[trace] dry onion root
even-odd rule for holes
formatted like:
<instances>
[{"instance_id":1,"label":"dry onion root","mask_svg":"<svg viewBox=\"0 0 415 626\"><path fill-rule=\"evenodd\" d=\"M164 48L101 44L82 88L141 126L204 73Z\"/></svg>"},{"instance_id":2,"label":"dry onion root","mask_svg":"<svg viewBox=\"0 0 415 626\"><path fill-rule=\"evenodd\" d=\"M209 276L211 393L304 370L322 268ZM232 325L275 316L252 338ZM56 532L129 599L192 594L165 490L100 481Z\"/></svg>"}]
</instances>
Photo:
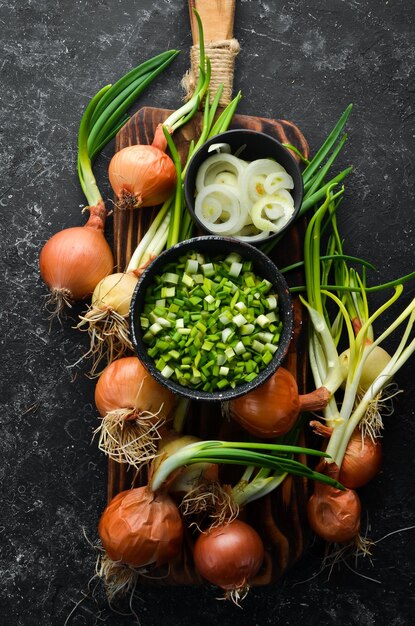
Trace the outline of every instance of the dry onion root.
<instances>
[{"instance_id":1,"label":"dry onion root","mask_svg":"<svg viewBox=\"0 0 415 626\"><path fill-rule=\"evenodd\" d=\"M108 364L133 350L129 333L128 316L132 294L138 281L137 272L132 271L125 273L118 273L107 276L97 284L93 292L91 306L80 318L77 328L82 331L87 331L90 338L90 347L88 351L81 359L92 358L92 364L90 375L94 376L99 374L98 369L103 360Z\"/></svg>"},{"instance_id":2,"label":"dry onion root","mask_svg":"<svg viewBox=\"0 0 415 626\"><path fill-rule=\"evenodd\" d=\"M99 522L98 531L105 553L100 559L97 565L97 574L104 582L107 595L110 600L117 595L133 591L140 575L145 574L150 566L161 566L167 564L177 557L181 550L183 535L183 525L178 509L168 495L152 493L147 486L121 492L113 498L104 511Z\"/></svg>"},{"instance_id":3,"label":"dry onion root","mask_svg":"<svg viewBox=\"0 0 415 626\"><path fill-rule=\"evenodd\" d=\"M228 524L238 517L240 510L239 505L233 500L231 488L225 485L223 486L216 480L202 480L184 495L179 507L183 517L193 520L190 525L195 525L199 530L206 525L206 520L208 520L208 526L209 530Z\"/></svg>"},{"instance_id":4,"label":"dry onion root","mask_svg":"<svg viewBox=\"0 0 415 626\"><path fill-rule=\"evenodd\" d=\"M98 380L95 391L95 402L102 419L100 426L96 429L95 434L99 434L98 448L118 463L128 463L138 468L141 464L150 462L157 454L157 444L160 437L160 429L165 423L176 401L175 396L148 374L137 357L123 357L107 366Z\"/></svg>"}]
</instances>

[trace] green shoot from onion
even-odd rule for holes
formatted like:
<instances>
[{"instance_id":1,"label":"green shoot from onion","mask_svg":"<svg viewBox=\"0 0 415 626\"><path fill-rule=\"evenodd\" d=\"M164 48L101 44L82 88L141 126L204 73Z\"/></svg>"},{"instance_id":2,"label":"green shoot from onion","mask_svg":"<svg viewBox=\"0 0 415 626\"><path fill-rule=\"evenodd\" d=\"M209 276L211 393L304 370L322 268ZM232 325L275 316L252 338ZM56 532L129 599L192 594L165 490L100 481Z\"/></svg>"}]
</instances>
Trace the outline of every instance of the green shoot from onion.
<instances>
[{"instance_id":1,"label":"green shoot from onion","mask_svg":"<svg viewBox=\"0 0 415 626\"><path fill-rule=\"evenodd\" d=\"M336 215L342 193L329 189L324 203L317 208L307 227L304 249L304 257L307 299L301 298L310 315L309 357L315 385L319 386L336 371L343 377L344 391L341 398L333 396L323 411L324 423L320 428L329 437L326 453L331 455L316 468L341 482L343 463L352 439L361 427L367 412L383 390L415 351L415 339L413 335L415 316L415 298L411 301L389 326L375 340L373 336L373 324L380 319L399 298L403 290L402 283L414 277L413 274L373 288L367 287L365 278L361 279L357 271L349 268L337 228ZM348 488L343 494L330 487L316 485L308 507L309 522L314 531L329 542L340 543L351 542L364 550L365 544L360 536L360 500L353 488ZM367 369L370 360L380 348L380 344L405 324L399 344L392 355L383 361L379 367ZM367 300L368 291L389 288L392 282L394 293L370 315ZM346 341L348 345L347 360L338 358L337 346L341 338L343 326L346 332ZM326 256L321 254L321 236L331 227ZM375 450L377 455L367 459L377 471L379 464L377 449L372 446L368 451ZM328 288L323 284L330 280L330 274L334 279ZM355 473L360 471L357 459L354 465ZM332 322L332 304L337 312ZM380 359L378 353L374 359L379 365ZM353 485L355 479L347 477Z\"/></svg>"}]
</instances>

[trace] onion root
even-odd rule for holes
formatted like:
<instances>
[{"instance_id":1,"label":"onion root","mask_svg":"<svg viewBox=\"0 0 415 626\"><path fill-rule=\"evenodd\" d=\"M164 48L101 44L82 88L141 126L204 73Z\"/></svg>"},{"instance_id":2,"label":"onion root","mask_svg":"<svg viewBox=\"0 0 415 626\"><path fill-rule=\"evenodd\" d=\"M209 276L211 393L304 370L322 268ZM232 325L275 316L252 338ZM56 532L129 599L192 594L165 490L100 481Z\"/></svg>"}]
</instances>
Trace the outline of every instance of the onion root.
<instances>
[{"instance_id":1,"label":"onion root","mask_svg":"<svg viewBox=\"0 0 415 626\"><path fill-rule=\"evenodd\" d=\"M192 517L196 520L190 524L196 526L199 532L205 518L210 518L209 529L211 529L228 524L238 517L239 513L239 505L232 498L231 491L227 486L223 486L217 481L211 481L207 482L202 482L187 493L183 498L179 508L184 517Z\"/></svg>"},{"instance_id":2,"label":"onion root","mask_svg":"<svg viewBox=\"0 0 415 626\"><path fill-rule=\"evenodd\" d=\"M164 418L158 418L158 414L146 411L140 412L134 409L114 409L102 418L100 426L95 430L94 435L99 434L98 448L110 458L119 463L127 463L137 468L152 461L156 457L158 450L157 443L161 436L159 428L165 424Z\"/></svg>"}]
</instances>

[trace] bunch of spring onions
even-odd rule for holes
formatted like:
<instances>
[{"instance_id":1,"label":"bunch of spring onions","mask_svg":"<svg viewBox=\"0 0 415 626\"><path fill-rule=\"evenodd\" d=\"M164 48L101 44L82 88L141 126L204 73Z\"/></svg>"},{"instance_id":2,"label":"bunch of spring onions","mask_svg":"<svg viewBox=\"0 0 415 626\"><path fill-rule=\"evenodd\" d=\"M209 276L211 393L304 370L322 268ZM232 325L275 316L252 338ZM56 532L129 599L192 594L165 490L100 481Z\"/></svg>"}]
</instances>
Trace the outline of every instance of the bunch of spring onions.
<instances>
[{"instance_id":1,"label":"bunch of spring onions","mask_svg":"<svg viewBox=\"0 0 415 626\"><path fill-rule=\"evenodd\" d=\"M331 457L322 461L317 469L340 481L348 488L344 492L330 486L317 486L308 506L308 514L311 527L318 535L332 543L350 542L365 551L365 545L360 536L360 501L355 489L365 484L375 476L380 467L381 447L377 437L382 424L379 412L381 405L381 393L415 350L413 331L415 319L415 298L411 301L389 326L375 339L373 335L373 325L400 298L404 282L414 277L413 273L386 284L368 288L364 274L370 264L343 254L343 245L337 229L336 216L343 190L336 192L330 187L324 202L315 212L306 230L304 254L307 299L303 299L311 320L309 347L310 363L316 387L331 379L343 379L343 393L331 397L323 411L324 423L313 421L313 427L328 438L326 453ZM368 293L393 287L393 295L372 313L368 312ZM391 356L379 345L404 325L399 342ZM337 349L344 330L348 349L339 356ZM321 250L322 234L331 229L325 256ZM363 268L363 277L348 265L352 261L359 262ZM333 319L333 303L336 313Z\"/></svg>"},{"instance_id":2,"label":"bunch of spring onions","mask_svg":"<svg viewBox=\"0 0 415 626\"><path fill-rule=\"evenodd\" d=\"M145 194L142 188L149 184L158 189L159 174L166 171L164 164L169 161L169 170L174 171L174 177L169 176L176 186L163 196L163 203L157 215L135 250L125 271L108 275L97 283L92 295L91 307L80 317L78 328L89 333L91 347L85 356L92 359L91 375L96 375L102 362L110 363L132 349L128 325L128 316L131 298L139 277L144 269L162 250L190 237L192 232L192 221L184 205L183 192L183 180L186 166L182 168L181 158L170 135L189 121L196 113L202 100L208 93L210 78L210 63L204 52L202 23L196 12L199 26L200 50L200 75L194 94L188 102L170 115L156 131L155 140L158 146L138 145L123 149L115 155L110 165L110 179L114 180L113 171L117 170L122 186L113 185L114 191L123 203L121 208L153 205L162 198L152 196L148 203L142 200ZM209 96L205 100L201 133L197 142L191 141L186 159L187 163L194 152L210 137L228 129L240 97L239 93L215 120L222 91L222 86L215 95L213 102L209 105ZM172 159L164 151L168 145ZM132 179L130 171L134 173L136 184ZM151 165L148 161L148 151L151 156ZM159 157L153 158L156 150ZM140 197L140 202L131 200ZM161 188L166 189L163 182Z\"/></svg>"},{"instance_id":3,"label":"bunch of spring onions","mask_svg":"<svg viewBox=\"0 0 415 626\"><path fill-rule=\"evenodd\" d=\"M142 92L173 60L179 51L173 50L163 53L143 63L124 76L113 85L108 85L100 90L90 102L81 120L78 137L78 178L88 203L89 219L83 227L68 228L57 233L46 242L40 254L40 274L51 291L48 303L52 314L59 315L65 306L86 298L91 295L98 282L111 273L114 263L112 252L104 236L104 227L107 214L104 203L93 173L92 164L97 156L128 119L126 111Z\"/></svg>"}]
</instances>

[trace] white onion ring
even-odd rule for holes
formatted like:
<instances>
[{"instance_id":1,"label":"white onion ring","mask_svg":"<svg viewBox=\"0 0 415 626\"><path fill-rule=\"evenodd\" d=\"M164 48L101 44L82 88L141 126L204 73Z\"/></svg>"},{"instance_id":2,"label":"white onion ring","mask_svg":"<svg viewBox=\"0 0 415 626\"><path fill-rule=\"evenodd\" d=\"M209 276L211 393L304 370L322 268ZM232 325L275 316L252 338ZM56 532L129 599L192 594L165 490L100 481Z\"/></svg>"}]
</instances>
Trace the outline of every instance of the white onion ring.
<instances>
[{"instance_id":1,"label":"white onion ring","mask_svg":"<svg viewBox=\"0 0 415 626\"><path fill-rule=\"evenodd\" d=\"M195 203L195 215L206 228L212 232L225 235L232 234L236 227L240 231L241 213L239 199L233 188L225 185L216 184L212 184L207 186L197 195ZM223 209L217 219L225 217L225 221L221 222L211 222L205 219L203 212L203 203L211 194L215 194L212 199L217 200L218 196L222 197L221 205Z\"/></svg>"},{"instance_id":2,"label":"white onion ring","mask_svg":"<svg viewBox=\"0 0 415 626\"><path fill-rule=\"evenodd\" d=\"M264 187L266 194L271 195L277 191L281 189L294 189L294 183L292 177L285 171L283 172L275 172L267 175L264 183Z\"/></svg>"},{"instance_id":3,"label":"white onion ring","mask_svg":"<svg viewBox=\"0 0 415 626\"><path fill-rule=\"evenodd\" d=\"M197 173L195 185L197 192L201 192L203 188L213 183L217 175L222 172L230 172L234 174L239 178L241 174L246 168L246 163L240 159L230 154L218 153L207 158L201 165Z\"/></svg>"},{"instance_id":4,"label":"white onion ring","mask_svg":"<svg viewBox=\"0 0 415 626\"><path fill-rule=\"evenodd\" d=\"M260 241L266 239L270 234L279 232L290 219L294 211L294 199L288 189L293 189L295 183L283 166L272 159L258 159L250 163L228 153L228 146L218 144L211 148L218 152L207 158L198 169L196 180L196 191L195 214L208 231L216 234L231 235L243 241ZM220 152L224 148L226 152Z\"/></svg>"},{"instance_id":5,"label":"white onion ring","mask_svg":"<svg viewBox=\"0 0 415 626\"><path fill-rule=\"evenodd\" d=\"M263 231L279 232L292 215L294 209L293 205L288 205L273 196L264 196L253 205L251 212L252 219L255 226L259 229ZM274 213L279 216L275 220L268 217L263 217L263 212L266 212L267 208L271 215Z\"/></svg>"}]
</instances>

